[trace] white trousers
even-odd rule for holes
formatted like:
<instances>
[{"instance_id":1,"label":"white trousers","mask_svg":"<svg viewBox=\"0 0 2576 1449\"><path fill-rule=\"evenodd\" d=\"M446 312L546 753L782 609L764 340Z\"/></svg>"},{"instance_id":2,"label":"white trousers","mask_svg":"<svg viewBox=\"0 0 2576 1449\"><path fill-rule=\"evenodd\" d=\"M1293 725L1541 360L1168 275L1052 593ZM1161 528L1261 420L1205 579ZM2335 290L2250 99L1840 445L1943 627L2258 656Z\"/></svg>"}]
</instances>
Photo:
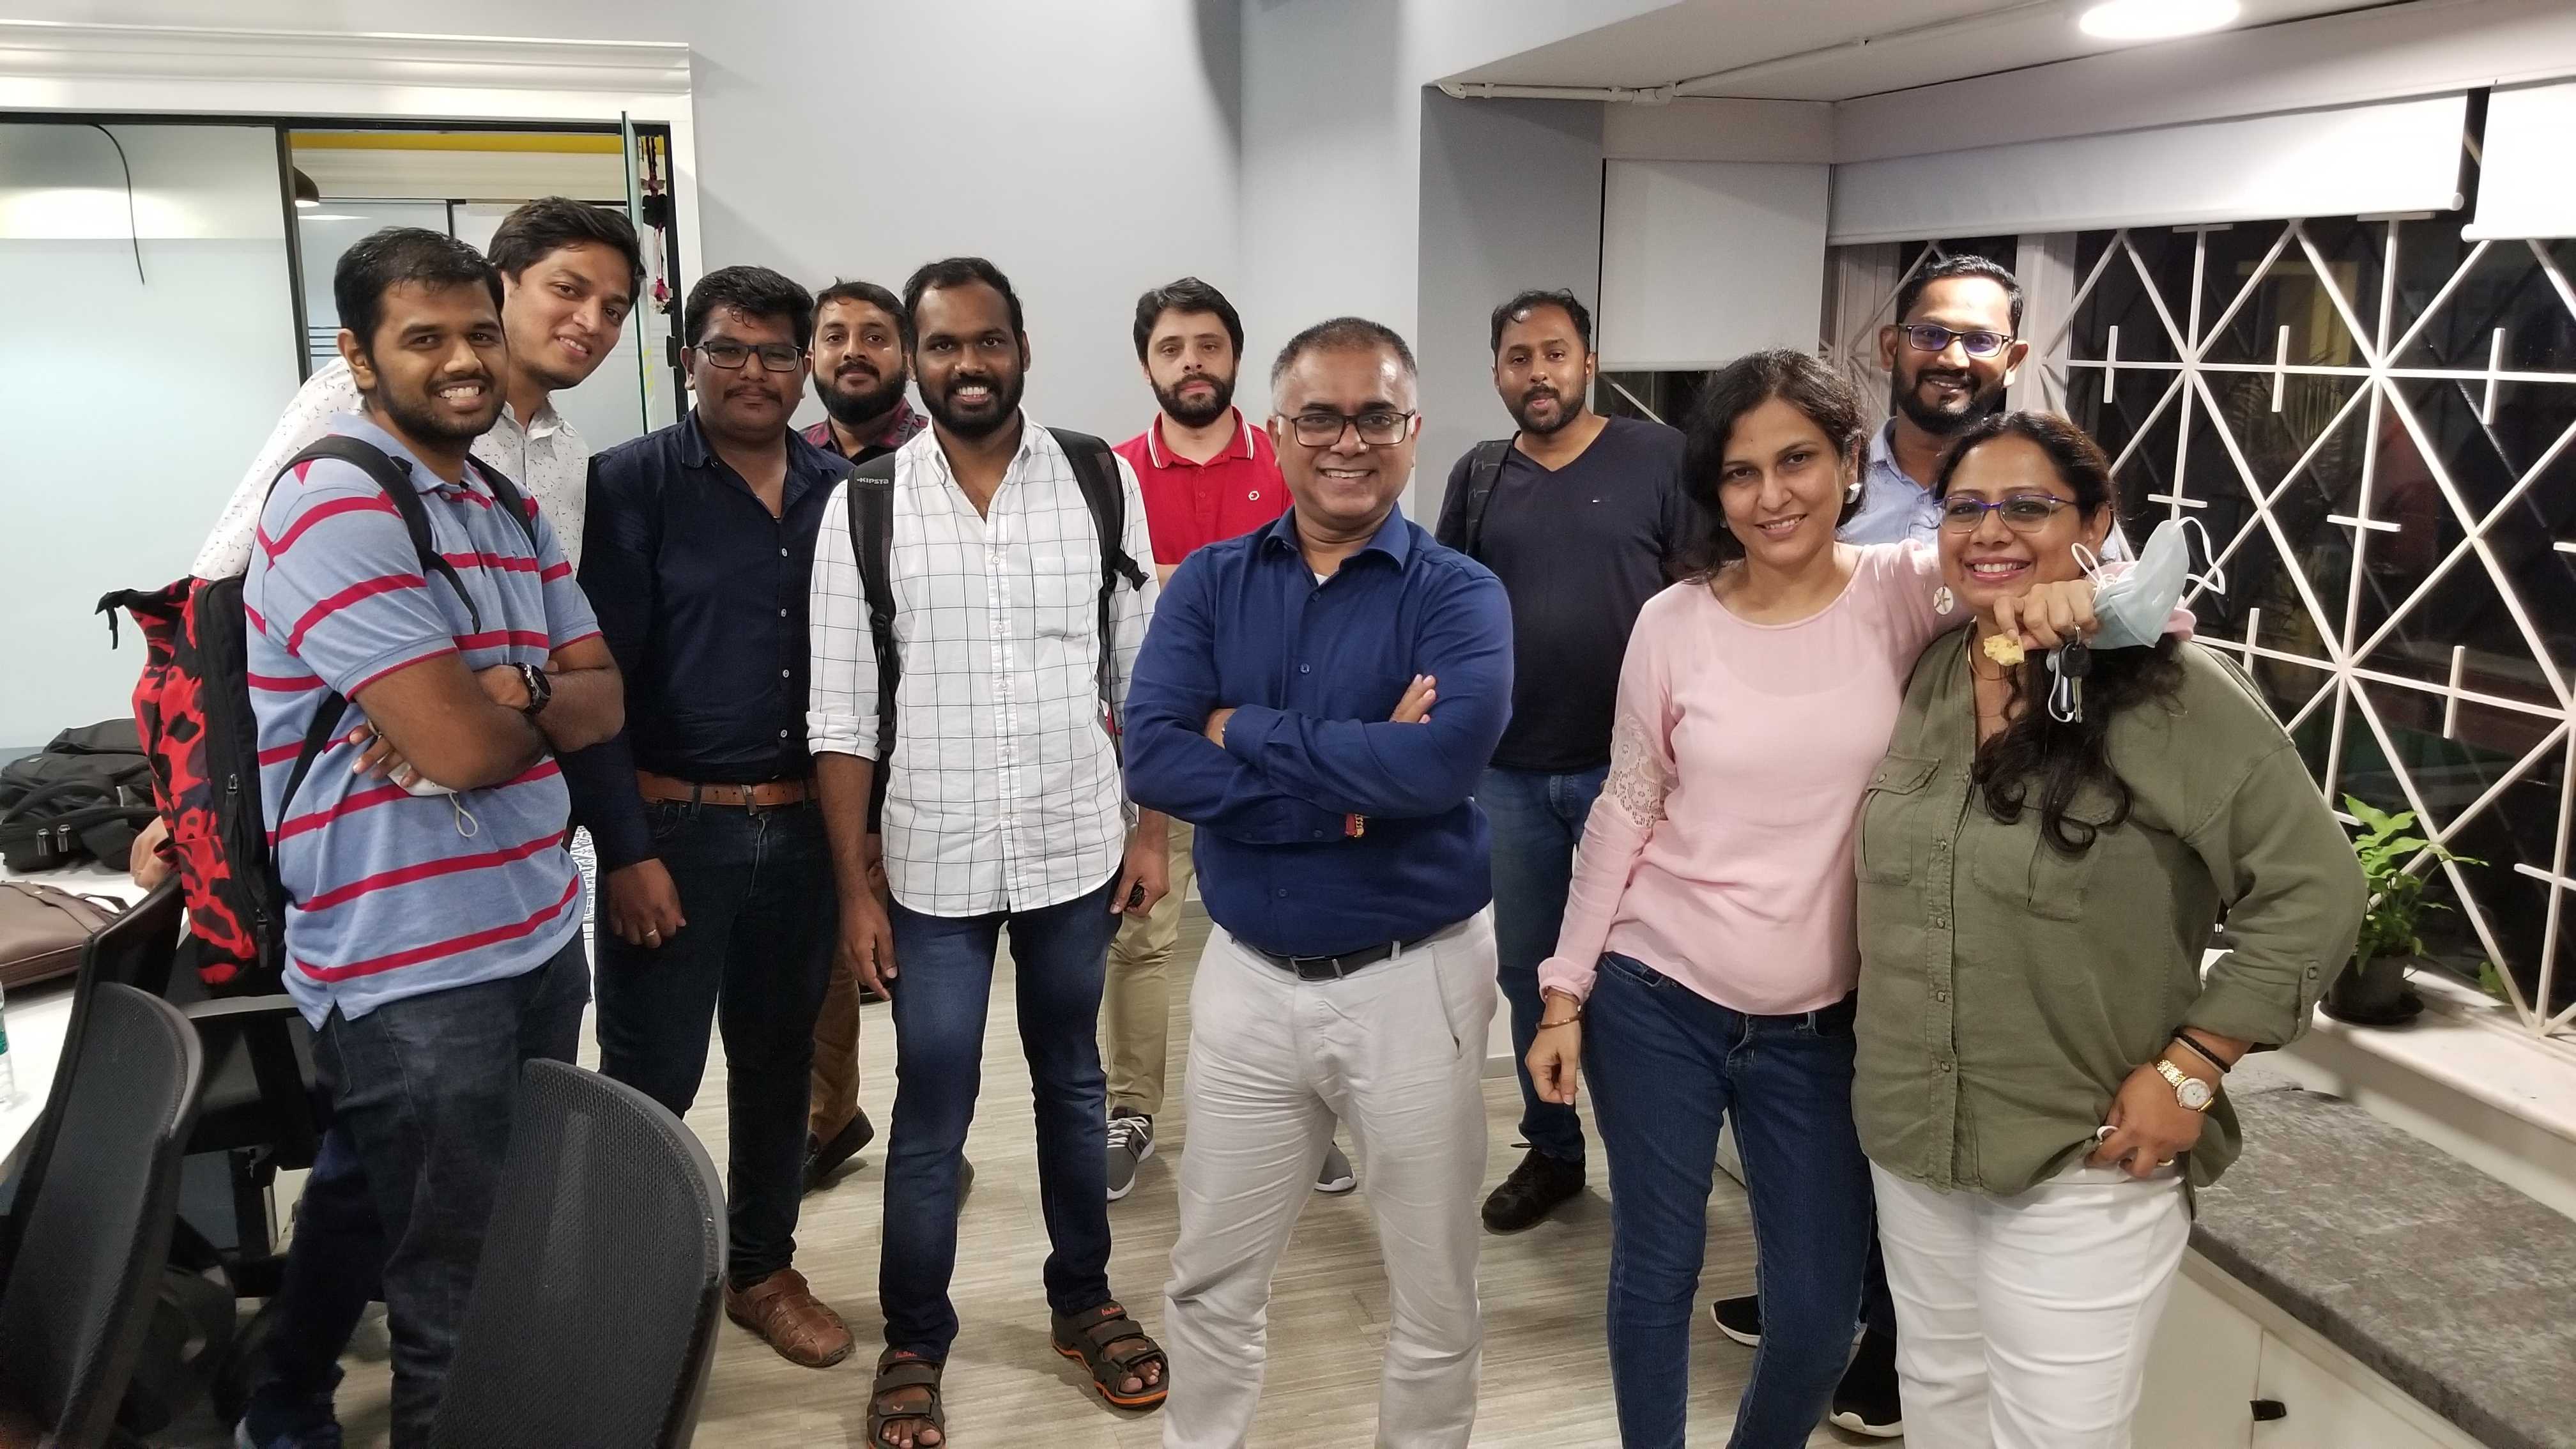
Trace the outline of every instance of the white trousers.
<instances>
[{"instance_id":1,"label":"white trousers","mask_svg":"<svg viewBox=\"0 0 2576 1449\"><path fill-rule=\"evenodd\" d=\"M2142 1183L2115 1169L2078 1168L2011 1198L1928 1189L1873 1166L1881 1244L1899 1323L1898 1370L1907 1443L1917 1449L2129 1449L2147 1353L2187 1245L2190 1226L2182 1183L2170 1172Z\"/></svg>"},{"instance_id":2,"label":"white trousers","mask_svg":"<svg viewBox=\"0 0 2576 1449\"><path fill-rule=\"evenodd\" d=\"M1164 1337L1173 1386L1163 1412L1165 1449L1236 1449L1246 1443L1263 1379L1271 1275L1314 1182L1338 1120L1351 1130L1360 1182L1375 1220L1391 1298L1376 1442L1383 1449L1464 1449L1475 1415L1483 1330L1476 1278L1480 1239L1476 1202L1485 1169L1487 1136L1480 1075L1497 994L1490 913L1481 913L1395 957L1339 981L1303 982L1217 931L1208 942L1192 992L1178 1236L1165 1300Z\"/></svg>"}]
</instances>

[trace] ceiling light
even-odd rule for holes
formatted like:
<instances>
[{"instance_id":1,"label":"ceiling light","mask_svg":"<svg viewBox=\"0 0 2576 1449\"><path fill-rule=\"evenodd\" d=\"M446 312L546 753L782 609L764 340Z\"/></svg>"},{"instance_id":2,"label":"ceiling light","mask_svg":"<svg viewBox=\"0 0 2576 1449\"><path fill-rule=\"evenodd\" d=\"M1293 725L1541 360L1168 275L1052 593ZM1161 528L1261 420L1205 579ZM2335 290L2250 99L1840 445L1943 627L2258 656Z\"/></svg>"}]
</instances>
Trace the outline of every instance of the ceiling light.
<instances>
[{"instance_id":1,"label":"ceiling light","mask_svg":"<svg viewBox=\"0 0 2576 1449\"><path fill-rule=\"evenodd\" d=\"M318 187L310 177L297 168L293 173L294 193L294 203L297 207L309 209L319 207L321 198Z\"/></svg>"},{"instance_id":2,"label":"ceiling light","mask_svg":"<svg viewBox=\"0 0 2576 1449\"><path fill-rule=\"evenodd\" d=\"M2153 40L2202 33L2222 28L2238 19L2241 9L2240 0L2101 0L2082 8L2078 18L2079 29L2090 36L2112 40Z\"/></svg>"}]
</instances>

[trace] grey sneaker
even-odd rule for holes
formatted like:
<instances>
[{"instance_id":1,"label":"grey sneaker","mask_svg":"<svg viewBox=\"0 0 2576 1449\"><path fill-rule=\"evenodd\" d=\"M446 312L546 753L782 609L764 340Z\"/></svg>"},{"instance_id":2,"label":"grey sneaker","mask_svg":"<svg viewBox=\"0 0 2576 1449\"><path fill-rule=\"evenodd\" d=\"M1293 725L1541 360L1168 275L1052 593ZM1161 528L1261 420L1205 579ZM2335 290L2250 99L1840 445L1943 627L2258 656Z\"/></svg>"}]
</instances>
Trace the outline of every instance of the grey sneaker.
<instances>
[{"instance_id":1,"label":"grey sneaker","mask_svg":"<svg viewBox=\"0 0 2576 1449\"><path fill-rule=\"evenodd\" d=\"M1315 1184L1315 1192L1330 1195L1342 1195L1355 1190L1356 1182L1351 1162L1337 1143L1328 1144L1328 1150Z\"/></svg>"},{"instance_id":2,"label":"grey sneaker","mask_svg":"<svg viewBox=\"0 0 2576 1449\"><path fill-rule=\"evenodd\" d=\"M1133 1190L1138 1166L1153 1156L1155 1148L1152 1117L1140 1114L1112 1116L1108 1122L1106 1154L1108 1197L1113 1202L1124 1198Z\"/></svg>"}]
</instances>

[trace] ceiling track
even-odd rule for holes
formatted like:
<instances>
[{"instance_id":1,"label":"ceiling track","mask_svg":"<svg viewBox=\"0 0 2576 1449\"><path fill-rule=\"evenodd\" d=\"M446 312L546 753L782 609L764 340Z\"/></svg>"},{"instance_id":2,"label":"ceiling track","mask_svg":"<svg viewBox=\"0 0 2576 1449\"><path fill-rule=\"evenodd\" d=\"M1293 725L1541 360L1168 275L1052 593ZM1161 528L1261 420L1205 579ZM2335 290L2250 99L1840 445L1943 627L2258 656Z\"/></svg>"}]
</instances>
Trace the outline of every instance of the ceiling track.
<instances>
[{"instance_id":1,"label":"ceiling track","mask_svg":"<svg viewBox=\"0 0 2576 1449\"><path fill-rule=\"evenodd\" d=\"M1438 88L1456 99L1535 99L1595 101L1660 106L1678 99L1712 98L1726 93L1711 88L1737 84L1892 43L1940 38L1969 33L2039 10L2066 12L2066 0L2018 0L1971 13L1857 37L1717 71L1647 87L1538 85L1446 80Z\"/></svg>"}]
</instances>

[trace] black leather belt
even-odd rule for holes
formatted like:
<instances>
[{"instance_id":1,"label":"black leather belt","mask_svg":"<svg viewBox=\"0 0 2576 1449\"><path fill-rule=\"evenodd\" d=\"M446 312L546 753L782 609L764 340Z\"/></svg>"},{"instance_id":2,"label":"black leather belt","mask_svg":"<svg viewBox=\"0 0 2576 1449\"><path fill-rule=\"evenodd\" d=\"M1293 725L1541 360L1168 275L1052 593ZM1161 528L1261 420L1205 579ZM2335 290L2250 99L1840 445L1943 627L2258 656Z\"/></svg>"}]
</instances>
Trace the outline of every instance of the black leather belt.
<instances>
[{"instance_id":1,"label":"black leather belt","mask_svg":"<svg viewBox=\"0 0 2576 1449\"><path fill-rule=\"evenodd\" d=\"M1432 938L1426 935L1401 942L1384 942L1349 952L1331 955L1295 956L1277 954L1246 945L1264 960L1307 981L1329 981L1343 978L1388 959L1399 951L1411 949Z\"/></svg>"}]
</instances>

